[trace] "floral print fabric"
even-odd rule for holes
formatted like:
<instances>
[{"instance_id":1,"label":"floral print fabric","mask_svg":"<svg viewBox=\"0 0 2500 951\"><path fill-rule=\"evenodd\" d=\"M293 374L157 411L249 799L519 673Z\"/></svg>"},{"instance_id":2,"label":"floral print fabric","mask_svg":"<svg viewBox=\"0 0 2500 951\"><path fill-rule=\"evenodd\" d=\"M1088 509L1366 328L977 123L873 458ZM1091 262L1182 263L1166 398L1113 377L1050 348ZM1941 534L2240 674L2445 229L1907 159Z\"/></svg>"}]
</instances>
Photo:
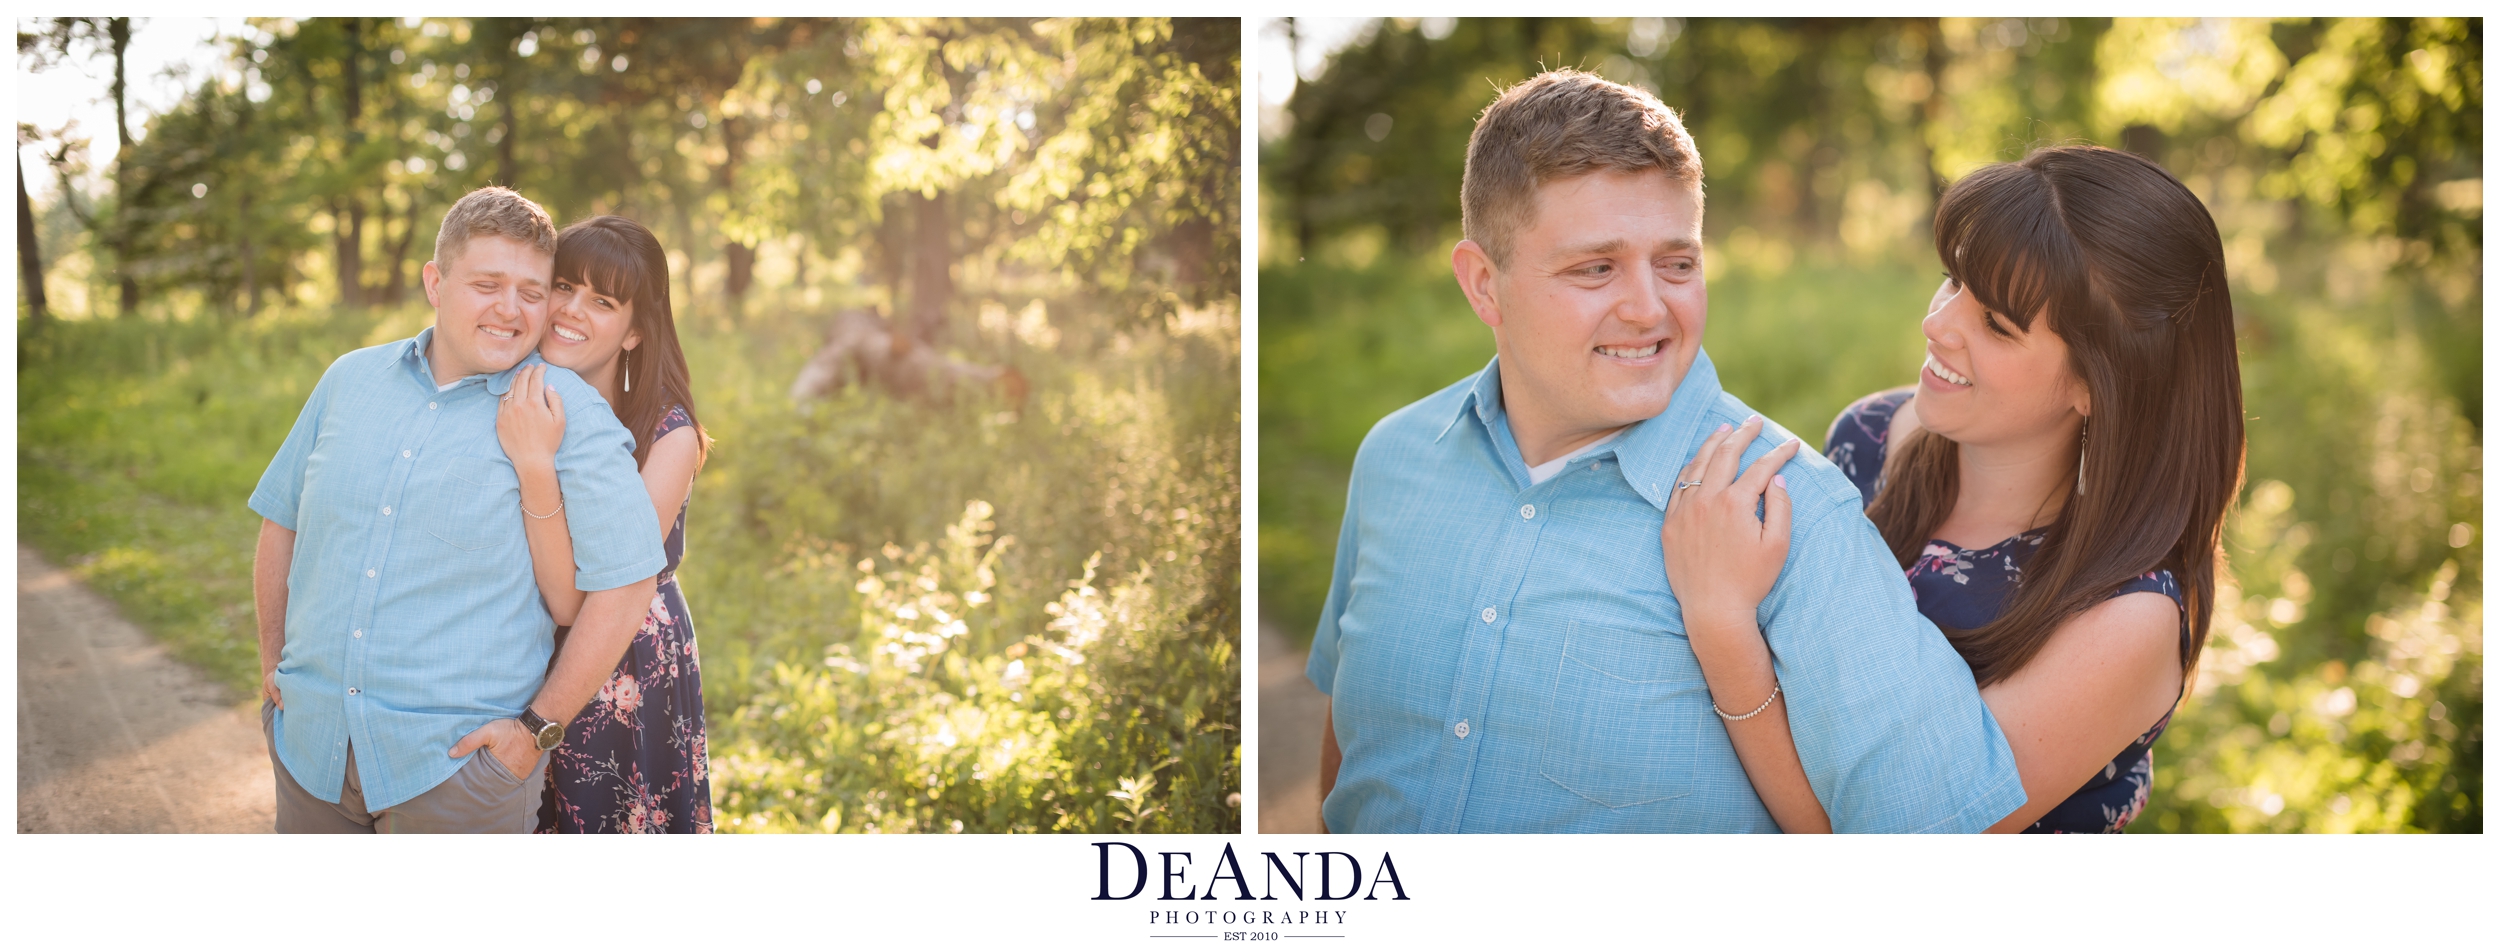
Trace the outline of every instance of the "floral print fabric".
<instances>
[{"instance_id":1,"label":"floral print fabric","mask_svg":"<svg viewBox=\"0 0 2500 951\"><path fill-rule=\"evenodd\" d=\"M1979 550L1965 549L1941 540L1929 540L1907 572L1920 613L1944 629L1971 629L1995 620L2021 582L2023 562L2047 539L2046 529L2034 529ZM2046 833L2118 832L2142 812L2152 783L2152 747L2171 720L2167 712L2087 783L2024 831ZM1826 437L1825 454L1856 484L1869 504L1878 490L1892 417L1915 391L1904 388L1867 396L1843 410ZM2148 591L2162 593L2182 606L2182 646L2186 640L2183 592L2169 571L2157 569L2127 583L2111 596Z\"/></svg>"},{"instance_id":2,"label":"floral print fabric","mask_svg":"<svg viewBox=\"0 0 2500 951\"><path fill-rule=\"evenodd\" d=\"M667 561L648 612L627 653L598 694L570 724L565 742L554 751L537 832L712 833L705 727L696 641L687 605L675 577L684 549L685 516L683 505L665 543ZM653 440L693 421L682 407L674 407L655 428Z\"/></svg>"}]
</instances>

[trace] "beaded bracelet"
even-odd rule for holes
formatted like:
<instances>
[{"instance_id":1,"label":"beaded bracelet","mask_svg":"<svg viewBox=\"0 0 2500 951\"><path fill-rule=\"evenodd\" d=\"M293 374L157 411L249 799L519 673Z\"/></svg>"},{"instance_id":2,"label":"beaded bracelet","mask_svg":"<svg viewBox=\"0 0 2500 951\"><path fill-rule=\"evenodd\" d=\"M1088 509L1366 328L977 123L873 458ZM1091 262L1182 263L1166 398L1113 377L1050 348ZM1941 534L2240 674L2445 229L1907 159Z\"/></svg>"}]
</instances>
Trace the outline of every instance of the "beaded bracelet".
<instances>
[{"instance_id":1,"label":"beaded bracelet","mask_svg":"<svg viewBox=\"0 0 2500 951\"><path fill-rule=\"evenodd\" d=\"M1773 691L1755 710L1743 715L1732 715L1720 710L1716 705L1714 700L1711 705L1713 711L1724 720L1734 722L1750 719L1762 713L1780 695L1781 689L1776 682Z\"/></svg>"},{"instance_id":2,"label":"beaded bracelet","mask_svg":"<svg viewBox=\"0 0 2500 951\"><path fill-rule=\"evenodd\" d=\"M527 507L523 505L524 513L535 519L541 519L550 518L564 510L564 503L560 501L558 507L545 515L541 515L528 511Z\"/></svg>"}]
</instances>

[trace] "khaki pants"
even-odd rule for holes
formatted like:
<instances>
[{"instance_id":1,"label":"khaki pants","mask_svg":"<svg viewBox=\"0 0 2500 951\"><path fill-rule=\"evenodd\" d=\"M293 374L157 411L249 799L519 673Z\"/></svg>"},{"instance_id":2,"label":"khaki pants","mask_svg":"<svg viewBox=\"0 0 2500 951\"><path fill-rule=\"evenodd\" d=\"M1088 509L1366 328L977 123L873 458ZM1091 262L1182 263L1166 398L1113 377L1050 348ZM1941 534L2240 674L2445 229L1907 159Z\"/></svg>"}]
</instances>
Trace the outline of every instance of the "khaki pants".
<instances>
[{"instance_id":1,"label":"khaki pants","mask_svg":"<svg viewBox=\"0 0 2500 951\"><path fill-rule=\"evenodd\" d=\"M265 700L262 706L264 737L268 742L276 787L276 830L280 833L529 833L534 831L549 759L543 752L527 779L517 778L487 749L474 752L454 775L420 795L376 813L366 810L353 749L349 748L340 803L331 803L315 797L296 782L276 753L273 728L274 706Z\"/></svg>"}]
</instances>

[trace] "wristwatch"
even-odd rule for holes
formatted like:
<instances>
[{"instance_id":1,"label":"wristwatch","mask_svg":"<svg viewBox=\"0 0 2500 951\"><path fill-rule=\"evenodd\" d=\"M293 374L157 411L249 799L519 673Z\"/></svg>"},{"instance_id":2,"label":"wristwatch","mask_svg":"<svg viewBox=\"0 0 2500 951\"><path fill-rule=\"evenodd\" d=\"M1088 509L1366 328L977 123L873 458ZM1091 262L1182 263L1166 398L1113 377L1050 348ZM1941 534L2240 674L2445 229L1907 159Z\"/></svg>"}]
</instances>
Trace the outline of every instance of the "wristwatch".
<instances>
[{"instance_id":1,"label":"wristwatch","mask_svg":"<svg viewBox=\"0 0 2500 951\"><path fill-rule=\"evenodd\" d=\"M537 749L543 752L554 749L562 743L565 737L565 726L562 722L551 721L537 715L534 710L526 705L517 718L525 729L533 734Z\"/></svg>"}]
</instances>

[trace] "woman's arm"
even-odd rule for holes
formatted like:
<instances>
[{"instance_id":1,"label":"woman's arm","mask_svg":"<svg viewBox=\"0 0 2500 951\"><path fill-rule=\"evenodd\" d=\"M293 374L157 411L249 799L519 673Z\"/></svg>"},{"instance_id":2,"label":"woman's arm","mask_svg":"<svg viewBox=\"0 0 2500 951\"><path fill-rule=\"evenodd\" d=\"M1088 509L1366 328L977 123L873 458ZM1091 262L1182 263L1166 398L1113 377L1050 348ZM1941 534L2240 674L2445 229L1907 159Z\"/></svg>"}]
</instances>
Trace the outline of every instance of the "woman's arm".
<instances>
[{"instance_id":1,"label":"woman's arm","mask_svg":"<svg viewBox=\"0 0 2500 951\"><path fill-rule=\"evenodd\" d=\"M2008 740L2029 801L1990 828L1989 832L2020 832L2070 796L2169 710L2179 697L2183 677L2178 654L2179 610L2166 595L2141 591L2107 600L2060 626L2036 655L2010 676L1980 691Z\"/></svg>"},{"instance_id":2,"label":"woman's arm","mask_svg":"<svg viewBox=\"0 0 2500 951\"><path fill-rule=\"evenodd\" d=\"M544 364L525 367L515 375L497 416L497 436L519 477L525 530L535 580L557 626L569 626L575 623L586 595L575 587L575 562L569 525L562 511L562 492L553 461L564 434L565 420L561 396L552 388L544 385Z\"/></svg>"},{"instance_id":3,"label":"woman's arm","mask_svg":"<svg viewBox=\"0 0 2500 951\"><path fill-rule=\"evenodd\" d=\"M1678 478L1662 532L1667 572L1685 621L1687 635L1735 751L1755 791L1784 832L1831 832L1830 819L1811 788L1789 730L1784 698L1773 693L1777 685L1774 663L1755 616L1785 562L1790 532L1790 500L1777 470L1793 458L1800 445L1794 440L1766 454L1740 476L1736 473L1743 449L1759 434L1763 422L1757 417L1730 431L1725 426L1707 440ZM1754 517L1757 502L1764 516Z\"/></svg>"},{"instance_id":4,"label":"woman's arm","mask_svg":"<svg viewBox=\"0 0 2500 951\"><path fill-rule=\"evenodd\" d=\"M646 454L641 474L655 510L658 531L664 543L688 497L698 462L697 430L691 426L683 426L662 437Z\"/></svg>"}]
</instances>

